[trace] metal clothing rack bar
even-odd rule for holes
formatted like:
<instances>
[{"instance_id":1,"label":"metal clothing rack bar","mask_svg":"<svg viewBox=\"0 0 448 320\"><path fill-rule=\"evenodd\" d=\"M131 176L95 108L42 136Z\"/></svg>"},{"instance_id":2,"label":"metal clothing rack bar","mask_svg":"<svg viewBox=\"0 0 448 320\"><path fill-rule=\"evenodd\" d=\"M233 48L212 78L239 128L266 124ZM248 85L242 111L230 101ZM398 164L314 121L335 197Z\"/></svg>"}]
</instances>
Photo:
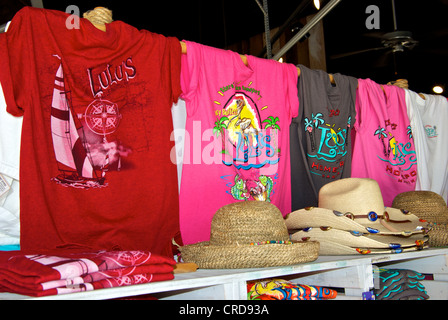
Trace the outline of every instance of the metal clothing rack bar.
<instances>
[{"instance_id":1,"label":"metal clothing rack bar","mask_svg":"<svg viewBox=\"0 0 448 320\"><path fill-rule=\"evenodd\" d=\"M338 4L343 0L332 0L315 15L293 38L284 45L272 59L277 60L280 58L288 51L304 36L326 15Z\"/></svg>"}]
</instances>

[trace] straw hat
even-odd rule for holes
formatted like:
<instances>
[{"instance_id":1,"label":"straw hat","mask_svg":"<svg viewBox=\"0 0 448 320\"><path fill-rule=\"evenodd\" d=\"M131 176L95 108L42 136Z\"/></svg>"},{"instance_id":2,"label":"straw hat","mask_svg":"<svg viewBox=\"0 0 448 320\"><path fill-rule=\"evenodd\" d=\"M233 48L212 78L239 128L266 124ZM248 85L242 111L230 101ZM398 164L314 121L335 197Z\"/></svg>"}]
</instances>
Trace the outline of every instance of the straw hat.
<instances>
[{"instance_id":1,"label":"straw hat","mask_svg":"<svg viewBox=\"0 0 448 320\"><path fill-rule=\"evenodd\" d=\"M429 240L428 243L431 247L441 247L448 246L448 225L444 224L440 225L431 225L431 227L428 233Z\"/></svg>"},{"instance_id":2,"label":"straw hat","mask_svg":"<svg viewBox=\"0 0 448 320\"><path fill-rule=\"evenodd\" d=\"M431 191L411 191L398 194L394 199L392 205L395 208L408 210L420 218L433 223L448 223L448 210L446 202L441 195Z\"/></svg>"},{"instance_id":3,"label":"straw hat","mask_svg":"<svg viewBox=\"0 0 448 320\"><path fill-rule=\"evenodd\" d=\"M322 187L319 192L318 208L312 207L300 209L289 214L286 219L286 224L289 229L301 229L309 227L323 227L327 226L338 229L349 231L355 231L364 233L398 235L409 235L424 232L427 225L426 221L421 221L418 217L408 211L394 208L385 207L379 186L375 180L367 178L347 178L334 181L327 184Z\"/></svg>"},{"instance_id":4,"label":"straw hat","mask_svg":"<svg viewBox=\"0 0 448 320\"><path fill-rule=\"evenodd\" d=\"M283 217L279 209L273 204L262 201L245 201L225 205L218 210L213 217L211 227L210 241L179 247L184 262L195 262L200 268L219 269L252 268L289 265L313 261L318 258L319 243L311 241L291 242Z\"/></svg>"},{"instance_id":5,"label":"straw hat","mask_svg":"<svg viewBox=\"0 0 448 320\"><path fill-rule=\"evenodd\" d=\"M417 216L430 222L428 234L429 238L429 245L434 247L447 246L448 244L448 210L446 202L441 195L431 191L410 191L408 192L400 193L394 198L392 206L396 208L408 210L412 212Z\"/></svg>"},{"instance_id":6,"label":"straw hat","mask_svg":"<svg viewBox=\"0 0 448 320\"><path fill-rule=\"evenodd\" d=\"M399 253L404 251L413 251L423 249L428 239L425 235L420 234L409 236L396 236L372 234L366 234L335 229L326 227L320 228L306 228L291 235L291 240L305 240L318 241L320 244L320 255L334 254L371 253L377 253L381 252L388 253ZM330 246L328 243L335 244Z\"/></svg>"}]
</instances>

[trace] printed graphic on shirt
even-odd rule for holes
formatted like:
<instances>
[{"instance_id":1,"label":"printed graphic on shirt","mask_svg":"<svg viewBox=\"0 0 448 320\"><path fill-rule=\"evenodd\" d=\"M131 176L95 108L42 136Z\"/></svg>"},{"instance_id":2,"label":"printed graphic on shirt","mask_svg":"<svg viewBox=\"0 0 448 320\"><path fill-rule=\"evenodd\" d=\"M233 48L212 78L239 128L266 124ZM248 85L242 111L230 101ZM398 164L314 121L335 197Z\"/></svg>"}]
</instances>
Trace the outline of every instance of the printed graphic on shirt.
<instances>
[{"instance_id":1,"label":"printed graphic on shirt","mask_svg":"<svg viewBox=\"0 0 448 320\"><path fill-rule=\"evenodd\" d=\"M311 151L306 153L309 160L309 166L310 172L323 178L335 179L340 177L344 164L344 158L347 153L348 138L350 133L351 123L351 116L348 117L346 126L341 128L324 120L322 113L312 113L310 118L305 117L304 122L304 129L309 139ZM335 116L335 112L331 112L330 117ZM339 116L339 109L337 114Z\"/></svg>"},{"instance_id":2,"label":"printed graphic on shirt","mask_svg":"<svg viewBox=\"0 0 448 320\"><path fill-rule=\"evenodd\" d=\"M237 174L234 178L234 185L228 184L229 187L231 185L230 192L234 199L239 200L247 200L251 199L261 201L266 201L270 202L271 198L270 198L273 191L274 182L272 178L264 175L258 177L258 180L245 180ZM247 185L252 182L255 182L255 186L249 189Z\"/></svg>"},{"instance_id":3,"label":"printed graphic on shirt","mask_svg":"<svg viewBox=\"0 0 448 320\"><path fill-rule=\"evenodd\" d=\"M374 134L382 145L383 149L383 154L377 158L386 163L386 174L395 177L398 182L409 184L415 183L417 174L416 167L417 161L416 152L412 150L412 130L410 126L407 127L407 137L408 141L398 141L394 135L394 131L398 128L397 124L393 123L389 120L385 120L385 127L379 126L377 130L375 130Z\"/></svg>"},{"instance_id":4,"label":"printed graphic on shirt","mask_svg":"<svg viewBox=\"0 0 448 320\"><path fill-rule=\"evenodd\" d=\"M261 98L260 91L253 88L251 83L246 86L232 85L221 88L218 92L220 96L226 98L226 92L229 97L221 103L219 98L213 102L219 108L215 110L216 121L213 131L216 136L221 138L222 146L222 162L225 166L233 168L234 174L220 177L226 184L228 188L227 193L237 200L248 200L271 201L271 197L275 192L275 181L278 177L277 167L280 157L280 150L278 146L278 130L280 130L280 118L267 114L268 106L259 109L255 101ZM264 119L261 118L260 113L269 115ZM238 91L227 90L231 88Z\"/></svg>"},{"instance_id":5,"label":"printed graphic on shirt","mask_svg":"<svg viewBox=\"0 0 448 320\"><path fill-rule=\"evenodd\" d=\"M118 129L122 116L117 104L102 97L104 91L120 81L132 79L135 75L136 68L127 66L132 72L123 70L123 66L116 69L113 77L108 63L107 69L99 74L97 83L93 80L92 70L88 69L89 80L94 100L86 106L83 114L76 114L71 104L70 93L65 88L63 67L61 62L56 73L51 110L51 127L54 151L58 165L59 174L55 176L52 180L64 186L86 189L104 187L108 185L106 181L106 173L113 170L120 171L122 158L126 156L132 151L117 141L109 141L108 137ZM127 63L133 60L127 59Z\"/></svg>"},{"instance_id":6,"label":"printed graphic on shirt","mask_svg":"<svg viewBox=\"0 0 448 320\"><path fill-rule=\"evenodd\" d=\"M425 131L428 138L436 138L438 135L437 131L437 127L435 125L433 126L429 125L425 125Z\"/></svg>"},{"instance_id":7,"label":"printed graphic on shirt","mask_svg":"<svg viewBox=\"0 0 448 320\"><path fill-rule=\"evenodd\" d=\"M88 128L96 134L104 137L116 131L120 122L122 115L121 115L117 104L107 100L100 99L93 100L86 109L85 114L83 115Z\"/></svg>"}]
</instances>

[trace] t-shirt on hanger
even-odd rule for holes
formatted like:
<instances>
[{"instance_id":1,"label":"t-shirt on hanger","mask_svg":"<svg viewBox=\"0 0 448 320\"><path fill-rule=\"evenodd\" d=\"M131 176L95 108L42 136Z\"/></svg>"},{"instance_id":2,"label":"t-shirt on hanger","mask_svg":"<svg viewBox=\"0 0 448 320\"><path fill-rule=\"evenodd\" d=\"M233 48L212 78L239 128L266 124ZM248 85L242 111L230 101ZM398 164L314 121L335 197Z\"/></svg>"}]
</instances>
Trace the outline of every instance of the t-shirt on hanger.
<instances>
[{"instance_id":1,"label":"t-shirt on hanger","mask_svg":"<svg viewBox=\"0 0 448 320\"><path fill-rule=\"evenodd\" d=\"M182 239L185 245L209 240L211 219L217 210L224 205L235 202L249 200L257 200L268 201L277 206L284 215L291 212L290 170L289 153L289 127L292 117L296 117L298 108L297 89L297 71L294 65L247 55L247 66L234 51L213 48L188 41L188 53L182 56L182 97L185 101L187 110L185 147L180 195L180 222Z\"/></svg>"},{"instance_id":2,"label":"t-shirt on hanger","mask_svg":"<svg viewBox=\"0 0 448 320\"><path fill-rule=\"evenodd\" d=\"M409 118L407 112L404 89L391 85L380 85L369 79L358 79L358 88L356 98L356 121L354 125L356 136L352 151L352 177L376 179L380 187L385 206L391 206L396 195L403 192L415 190L417 175L417 160Z\"/></svg>"},{"instance_id":3,"label":"t-shirt on hanger","mask_svg":"<svg viewBox=\"0 0 448 320\"><path fill-rule=\"evenodd\" d=\"M21 195L21 248L25 250L79 247L93 249L149 250L154 253L172 256L171 240L178 231L178 200L177 171L170 158L175 143L169 139L173 130L171 107L180 95L180 75L181 47L177 38L164 36L137 29L120 21L115 21L107 25L105 32L101 32L85 19L80 19L80 29L66 29L67 14L61 11L26 7L16 14L7 33L8 49L15 100L17 108L8 112L23 113L23 126L20 171Z\"/></svg>"},{"instance_id":4,"label":"t-shirt on hanger","mask_svg":"<svg viewBox=\"0 0 448 320\"><path fill-rule=\"evenodd\" d=\"M297 117L293 119L290 127L291 151L291 171L292 211L306 207L318 205L318 192L322 186L337 179L351 177L351 129L355 119L355 102L357 83L357 79L339 74L334 74L335 85L331 84L329 78L325 72L320 70L312 70L300 64L301 75L298 82L298 97L300 106Z\"/></svg>"}]
</instances>

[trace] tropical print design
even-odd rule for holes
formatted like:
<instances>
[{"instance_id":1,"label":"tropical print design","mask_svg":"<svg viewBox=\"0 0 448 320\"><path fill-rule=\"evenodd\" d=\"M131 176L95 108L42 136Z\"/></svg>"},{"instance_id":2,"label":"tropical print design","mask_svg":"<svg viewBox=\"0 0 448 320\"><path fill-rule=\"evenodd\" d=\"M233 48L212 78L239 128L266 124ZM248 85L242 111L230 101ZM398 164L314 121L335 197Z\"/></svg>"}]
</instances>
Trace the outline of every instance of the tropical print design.
<instances>
[{"instance_id":1,"label":"tropical print design","mask_svg":"<svg viewBox=\"0 0 448 320\"><path fill-rule=\"evenodd\" d=\"M236 92L229 99L223 108L215 112L216 118L213 129L213 134L220 139L223 164L234 169L235 174L221 177L229 188L227 192L236 200L246 200L271 201L271 196L275 193L274 188L277 175L276 168L272 174L263 174L263 169L275 167L280 158L280 150L277 146L278 142L278 130L281 130L279 117L269 115L261 121L260 111L255 101L248 94L241 92Z\"/></svg>"},{"instance_id":2,"label":"tropical print design","mask_svg":"<svg viewBox=\"0 0 448 320\"><path fill-rule=\"evenodd\" d=\"M318 300L333 299L337 297L337 292L334 290L322 287L296 284L286 280L280 279L269 279L255 282L249 282L247 286L248 294L248 300Z\"/></svg>"},{"instance_id":3,"label":"tropical print design","mask_svg":"<svg viewBox=\"0 0 448 320\"><path fill-rule=\"evenodd\" d=\"M308 138L309 144L307 155L309 163L310 172L323 178L335 179L340 178L344 164L344 159L347 154L348 142L351 126L351 116L348 116L345 127L339 128L335 123L327 122L321 112L316 113L312 113L310 117L304 117L304 130Z\"/></svg>"},{"instance_id":4,"label":"tropical print design","mask_svg":"<svg viewBox=\"0 0 448 320\"><path fill-rule=\"evenodd\" d=\"M413 183L417 174L416 169L417 159L415 150L413 150L412 143L413 138L412 133L412 129L408 124L407 129L407 140L398 142L393 132L399 129L397 124L393 123L389 120L386 120L384 127L379 126L372 135L378 138L379 143L381 143L383 151L381 155L376 155L380 160L386 163L387 167L386 172L392 176L396 176L399 182Z\"/></svg>"}]
</instances>

